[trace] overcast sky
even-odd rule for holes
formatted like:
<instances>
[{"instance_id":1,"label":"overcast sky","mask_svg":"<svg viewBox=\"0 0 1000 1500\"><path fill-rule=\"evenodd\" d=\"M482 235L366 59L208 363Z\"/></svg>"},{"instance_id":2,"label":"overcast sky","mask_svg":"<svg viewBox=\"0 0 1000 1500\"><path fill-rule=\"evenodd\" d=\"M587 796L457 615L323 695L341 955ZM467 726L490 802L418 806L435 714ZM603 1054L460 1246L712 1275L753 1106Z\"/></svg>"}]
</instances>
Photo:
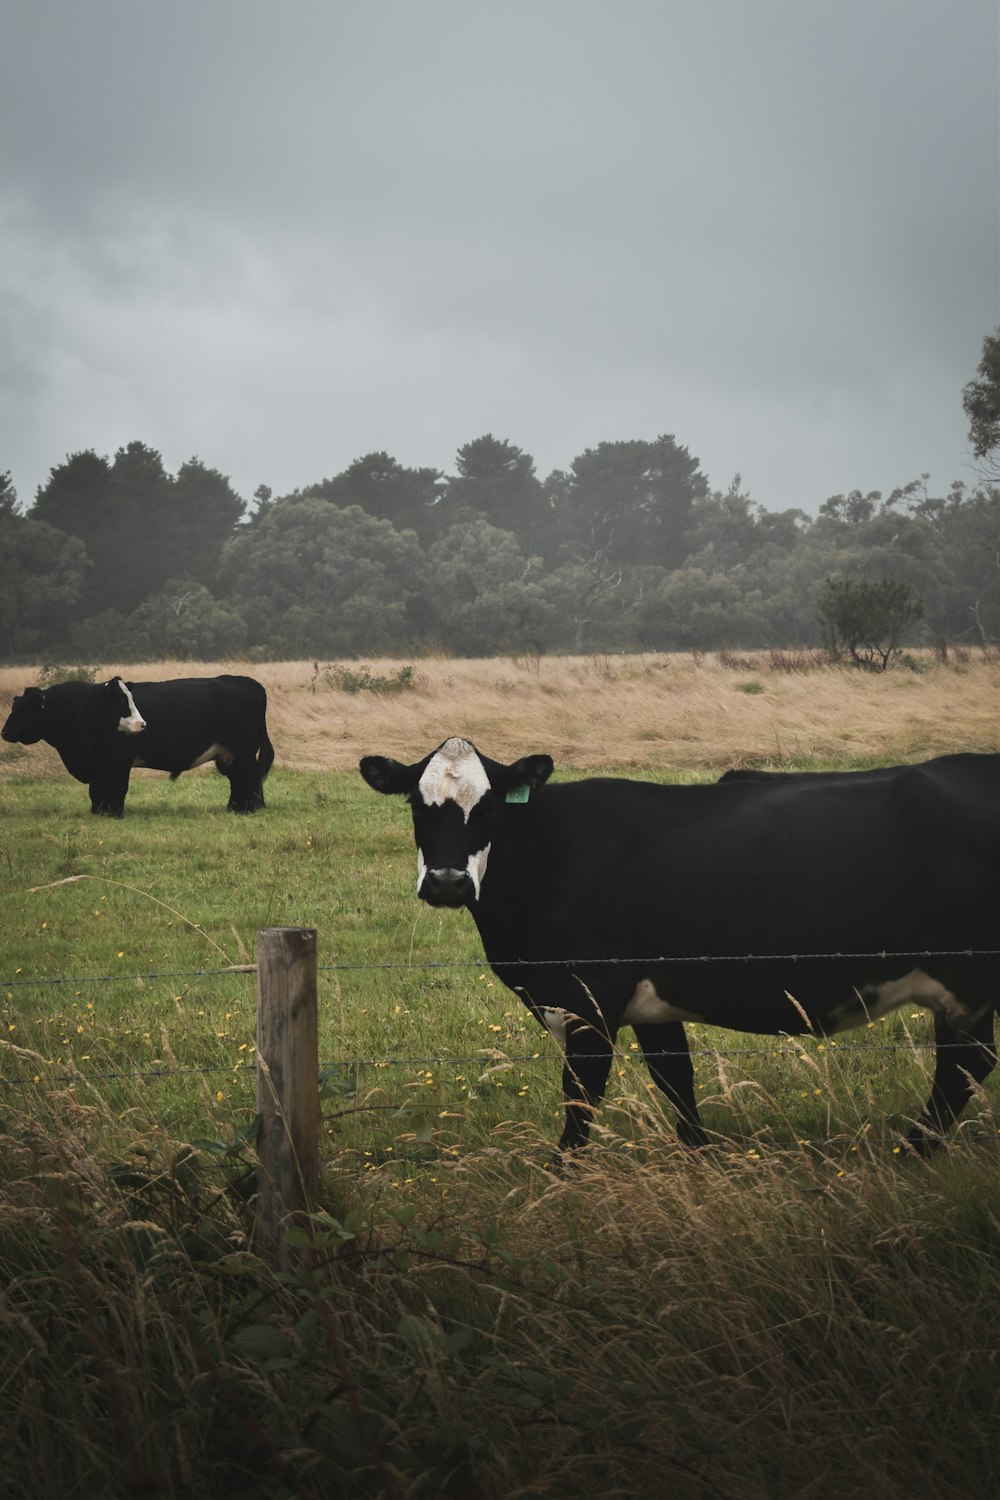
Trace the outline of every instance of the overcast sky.
<instances>
[{"instance_id":1,"label":"overcast sky","mask_svg":"<svg viewBox=\"0 0 1000 1500\"><path fill-rule=\"evenodd\" d=\"M25 507L52 466L83 447L107 454L136 437L160 450L171 472L193 454L228 474L246 499L263 482L279 494L336 473L369 450L453 473L456 449L488 430L531 453L542 477L600 441L674 434L719 489L739 470L748 491L766 507L815 509L832 492L892 488L929 470L935 490L975 475L960 396L1000 315L1000 41L996 0L294 0L4 0L0 52L0 470L9 469Z\"/></svg>"}]
</instances>

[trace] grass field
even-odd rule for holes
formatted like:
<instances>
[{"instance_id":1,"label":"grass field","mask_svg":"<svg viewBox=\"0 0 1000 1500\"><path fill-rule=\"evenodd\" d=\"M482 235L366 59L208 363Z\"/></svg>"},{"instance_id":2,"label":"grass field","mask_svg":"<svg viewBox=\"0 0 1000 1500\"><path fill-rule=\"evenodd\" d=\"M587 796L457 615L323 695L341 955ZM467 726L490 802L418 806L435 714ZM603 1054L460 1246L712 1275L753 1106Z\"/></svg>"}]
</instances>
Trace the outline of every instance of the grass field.
<instances>
[{"instance_id":1,"label":"grass field","mask_svg":"<svg viewBox=\"0 0 1000 1500\"><path fill-rule=\"evenodd\" d=\"M0 1387L11 1492L26 1495L585 1497L915 1497L998 1490L996 1363L1000 1356L1000 1149L992 1081L937 1161L903 1161L896 1131L924 1102L930 1021L910 1012L839 1044L789 1044L691 1028L705 1118L722 1143L709 1160L681 1153L624 1032L593 1153L566 1179L548 1170L561 1112L555 1047L482 964L468 916L431 910L413 899L413 845L405 807L370 793L352 769L369 750L415 758L455 731L498 758L549 749L566 775L613 768L659 778L714 777L725 764L866 765L960 749L996 750L997 663L924 661L880 677L774 661L663 658L417 663L401 682L399 662L293 664L129 667L130 679L248 669L267 684L276 757L265 813L242 820L225 814L226 785L209 769L179 779L136 772L122 823L90 817L87 796L46 748L0 747L3 1049L0 1058ZM316 1225L316 1268L278 1278L255 1256L246 1129L253 1119L254 941L262 926L318 928L325 1137L324 1210ZM0 670L0 708L37 673Z\"/></svg>"}]
</instances>

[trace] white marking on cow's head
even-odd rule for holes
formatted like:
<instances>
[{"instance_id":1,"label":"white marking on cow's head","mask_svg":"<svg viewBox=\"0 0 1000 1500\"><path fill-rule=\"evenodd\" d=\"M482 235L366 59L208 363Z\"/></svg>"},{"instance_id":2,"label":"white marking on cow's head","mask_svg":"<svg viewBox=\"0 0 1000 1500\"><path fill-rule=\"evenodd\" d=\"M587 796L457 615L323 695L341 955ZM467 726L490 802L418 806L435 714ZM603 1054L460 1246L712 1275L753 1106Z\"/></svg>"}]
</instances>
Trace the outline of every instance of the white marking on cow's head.
<instances>
[{"instance_id":1,"label":"white marking on cow's head","mask_svg":"<svg viewBox=\"0 0 1000 1500\"><path fill-rule=\"evenodd\" d=\"M463 823L468 830L470 817L490 790L490 781L478 752L469 741L452 736L430 758L417 784L416 795L425 809L456 807L461 811ZM449 850L453 856L451 862L428 864L428 857L418 841L418 864L417 893L435 904L464 904L471 884L472 898L478 901L491 845L485 840L481 848L469 850L467 846L457 860L458 849L454 844Z\"/></svg>"},{"instance_id":2,"label":"white marking on cow's head","mask_svg":"<svg viewBox=\"0 0 1000 1500\"><path fill-rule=\"evenodd\" d=\"M464 900L457 899L463 887L465 876L471 883L474 899L478 901L491 846L488 842L485 847L468 855L464 870L453 866L441 867L428 867L422 850L418 844L416 893L430 899L429 892L423 890L425 879L430 875L434 893L432 904L442 904L447 905L464 904Z\"/></svg>"},{"instance_id":3,"label":"white marking on cow's head","mask_svg":"<svg viewBox=\"0 0 1000 1500\"><path fill-rule=\"evenodd\" d=\"M123 733L130 734L137 734L146 729L146 722L139 712L129 688L122 679L118 678L116 682L126 700L129 712L118 720L118 730Z\"/></svg>"},{"instance_id":4,"label":"white marking on cow's head","mask_svg":"<svg viewBox=\"0 0 1000 1500\"><path fill-rule=\"evenodd\" d=\"M439 806L451 800L461 808L466 824L473 809L490 789L490 783L481 759L474 746L466 740L452 736L431 757L418 783L418 792L426 806Z\"/></svg>"},{"instance_id":5,"label":"white marking on cow's head","mask_svg":"<svg viewBox=\"0 0 1000 1500\"><path fill-rule=\"evenodd\" d=\"M484 848L470 855L467 865L467 872L473 884L476 899L479 899L481 885L486 869L491 844L487 843Z\"/></svg>"}]
</instances>

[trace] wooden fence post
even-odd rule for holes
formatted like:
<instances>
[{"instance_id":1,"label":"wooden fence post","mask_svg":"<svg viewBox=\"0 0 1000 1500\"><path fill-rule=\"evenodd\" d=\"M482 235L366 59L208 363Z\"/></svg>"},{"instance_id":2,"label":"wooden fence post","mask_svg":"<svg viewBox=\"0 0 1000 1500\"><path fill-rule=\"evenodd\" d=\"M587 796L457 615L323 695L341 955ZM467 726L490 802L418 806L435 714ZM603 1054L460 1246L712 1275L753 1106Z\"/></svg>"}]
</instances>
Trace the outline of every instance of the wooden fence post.
<instances>
[{"instance_id":1,"label":"wooden fence post","mask_svg":"<svg viewBox=\"0 0 1000 1500\"><path fill-rule=\"evenodd\" d=\"M277 928L257 932L257 1073L256 1106L259 1116L257 1222L262 1254L280 1269L296 1258L284 1243L284 1232L311 1208L318 1187L320 1119L318 1080L317 936L315 929Z\"/></svg>"}]
</instances>

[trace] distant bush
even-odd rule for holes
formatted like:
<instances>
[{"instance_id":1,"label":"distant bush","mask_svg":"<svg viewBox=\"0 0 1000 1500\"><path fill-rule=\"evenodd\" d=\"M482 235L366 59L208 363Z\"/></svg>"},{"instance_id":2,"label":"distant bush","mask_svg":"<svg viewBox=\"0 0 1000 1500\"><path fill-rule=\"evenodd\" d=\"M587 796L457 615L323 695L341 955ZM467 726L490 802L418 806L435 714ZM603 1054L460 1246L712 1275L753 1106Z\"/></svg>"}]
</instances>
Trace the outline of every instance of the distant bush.
<instances>
[{"instance_id":1,"label":"distant bush","mask_svg":"<svg viewBox=\"0 0 1000 1500\"><path fill-rule=\"evenodd\" d=\"M817 606L833 655L838 658L847 656L855 666L869 670L885 671L894 655L898 654L901 639L923 615L923 603L909 581L884 575L877 579L827 576L820 591Z\"/></svg>"},{"instance_id":2,"label":"distant bush","mask_svg":"<svg viewBox=\"0 0 1000 1500\"><path fill-rule=\"evenodd\" d=\"M40 667L38 685L43 688L49 687L56 683L68 681L91 683L95 681L96 669L84 665L80 666L67 667L54 663L45 663Z\"/></svg>"},{"instance_id":3,"label":"distant bush","mask_svg":"<svg viewBox=\"0 0 1000 1500\"><path fill-rule=\"evenodd\" d=\"M831 654L824 648L812 649L786 650L773 649L745 656L724 648L718 651L716 658L718 665L725 670L741 672L761 671L766 668L771 671L789 673L814 671L831 665Z\"/></svg>"},{"instance_id":4,"label":"distant bush","mask_svg":"<svg viewBox=\"0 0 1000 1500\"><path fill-rule=\"evenodd\" d=\"M738 671L753 671L758 669L759 663L755 657L740 655L722 647L717 654L717 659L719 666L727 670Z\"/></svg>"},{"instance_id":5,"label":"distant bush","mask_svg":"<svg viewBox=\"0 0 1000 1500\"><path fill-rule=\"evenodd\" d=\"M367 665L361 665L357 670L344 666L330 666L322 675L329 684L338 690L352 695L364 692L371 692L379 694L393 694L414 690L418 684L413 665L404 665L389 676L373 673Z\"/></svg>"},{"instance_id":6,"label":"distant bush","mask_svg":"<svg viewBox=\"0 0 1000 1500\"><path fill-rule=\"evenodd\" d=\"M772 650L768 653L768 666L772 671L792 673L817 670L830 665L831 659L828 651L824 649L811 649L790 651Z\"/></svg>"}]
</instances>

